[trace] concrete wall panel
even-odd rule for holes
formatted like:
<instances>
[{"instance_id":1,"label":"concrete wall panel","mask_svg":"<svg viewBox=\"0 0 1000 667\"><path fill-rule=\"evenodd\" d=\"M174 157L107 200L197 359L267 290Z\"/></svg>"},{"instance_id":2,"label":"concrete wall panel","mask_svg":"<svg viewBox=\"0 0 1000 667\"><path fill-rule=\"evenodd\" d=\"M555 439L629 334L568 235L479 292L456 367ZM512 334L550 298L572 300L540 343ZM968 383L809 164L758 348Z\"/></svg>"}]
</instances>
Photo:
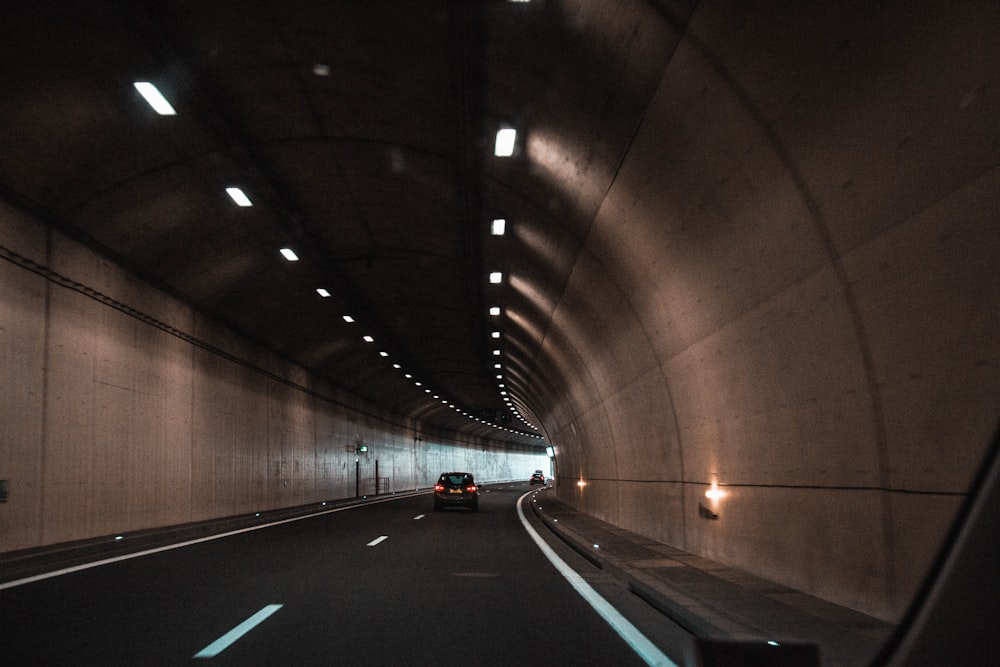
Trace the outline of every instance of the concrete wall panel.
<instances>
[{"instance_id":1,"label":"concrete wall panel","mask_svg":"<svg viewBox=\"0 0 1000 667\"><path fill-rule=\"evenodd\" d=\"M837 287L830 272L822 272L767 302L666 363L675 401L689 480L704 482L708 473L728 476L720 483L791 484L826 486L878 485L878 465L872 416L847 314L835 297Z\"/></svg>"},{"instance_id":2,"label":"concrete wall panel","mask_svg":"<svg viewBox=\"0 0 1000 667\"><path fill-rule=\"evenodd\" d=\"M94 369L95 354L88 346L86 331L86 309L90 300L78 293L62 289L51 289L46 380L46 395L39 398L39 407L44 410L44 441L39 444L44 457L43 486L37 491L44 507L38 525L43 545L66 540L92 530L90 511L93 500L90 490L97 402Z\"/></svg>"},{"instance_id":3,"label":"concrete wall panel","mask_svg":"<svg viewBox=\"0 0 1000 667\"><path fill-rule=\"evenodd\" d=\"M586 372L591 376L597 396L613 393L657 363L648 346L634 346L631 341L645 336L640 323L630 309L630 302L617 283L604 279L608 271L590 254L585 252L578 255L578 261L567 284L555 318L562 323L564 336L578 342L575 351L584 361Z\"/></svg>"},{"instance_id":4,"label":"concrete wall panel","mask_svg":"<svg viewBox=\"0 0 1000 667\"><path fill-rule=\"evenodd\" d=\"M682 484L675 482L626 481L621 482L618 500L618 514L625 519L634 531L666 544L683 544L686 539L686 522L696 520L687 518L692 514L685 511L685 490Z\"/></svg>"},{"instance_id":5,"label":"concrete wall panel","mask_svg":"<svg viewBox=\"0 0 1000 667\"><path fill-rule=\"evenodd\" d=\"M692 43L680 45L650 105L650 109L588 238L588 245L627 295L631 306L662 353L671 356L821 267L825 260L823 249L809 223L808 210L761 129L748 117L739 97Z\"/></svg>"},{"instance_id":6,"label":"concrete wall panel","mask_svg":"<svg viewBox=\"0 0 1000 667\"><path fill-rule=\"evenodd\" d=\"M130 459L142 457L137 453L134 435L134 392L129 388L98 382L94 385L95 397L94 424L90 472L90 492L91 504L89 512L93 530L98 534L108 534L120 532L128 520L128 499L130 495L147 493L147 489L139 489L135 479L129 479Z\"/></svg>"},{"instance_id":7,"label":"concrete wall panel","mask_svg":"<svg viewBox=\"0 0 1000 667\"><path fill-rule=\"evenodd\" d=\"M47 285L42 277L22 270L8 262L0 260L0 366L10 387L15 387L17 391L5 391L0 400L0 432L4 441L0 449L0 479L7 480L10 499L21 498L22 502L19 512L0 512L0 535L11 535L12 548L26 547L38 538L38 519L42 511L40 493L44 464L42 445L44 441L44 422L43 411L46 323L44 307ZM14 227L13 222L10 227L0 226L2 238L7 241L5 233ZM36 252L40 244L34 244Z\"/></svg>"},{"instance_id":8,"label":"concrete wall panel","mask_svg":"<svg viewBox=\"0 0 1000 667\"><path fill-rule=\"evenodd\" d=\"M664 384L664 375L657 366L637 378L617 392L607 397L605 404L610 431L618 441L631 443L628 449L617 462L619 476L624 480L634 480L642 482L659 481L675 482L684 478L682 458L672 402L664 398L670 395ZM643 419L637 419L634 415L643 415ZM659 509L650 509L658 513Z\"/></svg>"},{"instance_id":9,"label":"concrete wall panel","mask_svg":"<svg viewBox=\"0 0 1000 667\"><path fill-rule=\"evenodd\" d=\"M10 501L0 506L0 550L4 551L354 496L357 481L362 493L375 493L375 459L386 491L427 487L444 468L462 467L476 472L481 479L527 478L534 469L548 466L544 455L506 450L501 444L467 437L444 442L412 437L423 429L350 398L367 412L337 403L346 397L306 372L268 354L149 287L86 248L2 208L5 247L41 253L31 260L56 272L46 279L15 257L0 263L0 387L4 440L0 453L1 479L10 479ZM371 450L360 458L361 479L356 481L354 445L365 442ZM47 260L47 235L52 257Z\"/></svg>"},{"instance_id":10,"label":"concrete wall panel","mask_svg":"<svg viewBox=\"0 0 1000 667\"><path fill-rule=\"evenodd\" d=\"M888 474L893 488L961 493L967 489L976 469L983 434L995 427L1000 403L1000 335L997 269L1000 265L996 212L1000 206L1000 169L994 169L845 257L844 264L853 286L877 368L886 428Z\"/></svg>"},{"instance_id":11,"label":"concrete wall panel","mask_svg":"<svg viewBox=\"0 0 1000 667\"><path fill-rule=\"evenodd\" d=\"M997 424L1000 290L995 277L1000 258L997 232L1000 92L995 84L1000 17L989 4L858 6L714 3L699 5L668 65L573 266L573 276L551 322L560 335L550 387L565 386L542 419L557 446L561 497L600 517L657 538L666 523L685 527L670 543L883 618L897 619L926 571ZM683 501L652 500L645 511L626 500L637 491L634 470L657 470L668 489L673 472L684 487ZM704 493L714 482L726 493L715 513ZM566 482L570 474L596 480L581 492ZM664 431L667 446L649 446L649 433ZM674 448L662 412L674 414ZM568 349L586 362L587 369L573 368ZM616 286L590 286L601 275ZM612 327L624 310L631 314L621 327ZM924 512L931 528L914 526Z\"/></svg>"}]
</instances>

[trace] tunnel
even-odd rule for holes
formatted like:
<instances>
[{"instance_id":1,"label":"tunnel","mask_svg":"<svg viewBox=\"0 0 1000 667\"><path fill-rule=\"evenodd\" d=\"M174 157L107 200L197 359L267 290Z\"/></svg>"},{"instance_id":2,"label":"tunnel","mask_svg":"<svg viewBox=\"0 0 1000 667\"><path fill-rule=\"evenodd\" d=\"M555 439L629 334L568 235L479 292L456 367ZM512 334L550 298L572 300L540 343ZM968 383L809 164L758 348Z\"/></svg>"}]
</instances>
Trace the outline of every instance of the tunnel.
<instances>
[{"instance_id":1,"label":"tunnel","mask_svg":"<svg viewBox=\"0 0 1000 667\"><path fill-rule=\"evenodd\" d=\"M543 469L561 503L614 526L892 624L909 618L969 514L995 455L1000 399L1000 7L994 2L713 2L690 0L611 0L137 3L41 1L1 10L0 75L0 554L50 550L85 541L339 499L427 488L443 469L474 469L481 480L523 480ZM169 108L154 109L139 83L158 89ZM505 151L496 143L502 129L514 138Z\"/></svg>"}]
</instances>

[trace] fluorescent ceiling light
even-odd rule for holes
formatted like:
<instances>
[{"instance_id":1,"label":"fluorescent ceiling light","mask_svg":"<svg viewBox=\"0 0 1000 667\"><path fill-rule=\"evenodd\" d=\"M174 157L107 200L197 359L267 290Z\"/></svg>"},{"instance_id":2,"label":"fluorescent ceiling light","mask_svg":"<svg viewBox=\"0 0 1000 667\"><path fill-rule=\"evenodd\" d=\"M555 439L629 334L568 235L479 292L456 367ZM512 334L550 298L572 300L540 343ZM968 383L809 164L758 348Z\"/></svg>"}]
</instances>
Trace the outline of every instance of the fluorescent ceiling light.
<instances>
[{"instance_id":1,"label":"fluorescent ceiling light","mask_svg":"<svg viewBox=\"0 0 1000 667\"><path fill-rule=\"evenodd\" d=\"M500 356L501 354L501 350L499 349L494 349L493 351L493 355L496 356Z\"/></svg>"},{"instance_id":2,"label":"fluorescent ceiling light","mask_svg":"<svg viewBox=\"0 0 1000 667\"><path fill-rule=\"evenodd\" d=\"M350 315L343 315L343 320L348 323L353 323L355 322L354 318Z\"/></svg>"},{"instance_id":3,"label":"fluorescent ceiling light","mask_svg":"<svg viewBox=\"0 0 1000 667\"><path fill-rule=\"evenodd\" d=\"M365 335L364 337L363 335L363 340L368 343L370 343L374 342L374 338L373 337L369 335Z\"/></svg>"},{"instance_id":4,"label":"fluorescent ceiling light","mask_svg":"<svg viewBox=\"0 0 1000 667\"><path fill-rule=\"evenodd\" d=\"M243 207L251 207L252 203L244 192L239 187L229 187L225 189L227 193L238 206Z\"/></svg>"},{"instance_id":5,"label":"fluorescent ceiling light","mask_svg":"<svg viewBox=\"0 0 1000 667\"><path fill-rule=\"evenodd\" d=\"M289 248L282 248L280 251L283 256L289 261L298 261L299 258L293 250Z\"/></svg>"},{"instance_id":6,"label":"fluorescent ceiling light","mask_svg":"<svg viewBox=\"0 0 1000 667\"><path fill-rule=\"evenodd\" d=\"M327 298L331 296L331 293L327 290L323 288L317 288L316 290L318 294L322 297Z\"/></svg>"},{"instance_id":7,"label":"fluorescent ceiling light","mask_svg":"<svg viewBox=\"0 0 1000 667\"><path fill-rule=\"evenodd\" d=\"M380 351L379 354L383 357L387 357L389 356L388 352L384 351Z\"/></svg>"},{"instance_id":8,"label":"fluorescent ceiling light","mask_svg":"<svg viewBox=\"0 0 1000 667\"><path fill-rule=\"evenodd\" d=\"M176 115L176 112L172 106L151 82L133 82L135 88L158 114L163 115Z\"/></svg>"},{"instance_id":9,"label":"fluorescent ceiling light","mask_svg":"<svg viewBox=\"0 0 1000 667\"><path fill-rule=\"evenodd\" d=\"M499 331L493 331L490 336L494 339L499 339L501 336L501 332Z\"/></svg>"},{"instance_id":10,"label":"fluorescent ceiling light","mask_svg":"<svg viewBox=\"0 0 1000 667\"><path fill-rule=\"evenodd\" d=\"M499 316L501 312L501 311L500 307L496 306L494 306L490 308L489 313L491 316Z\"/></svg>"},{"instance_id":11,"label":"fluorescent ceiling light","mask_svg":"<svg viewBox=\"0 0 1000 667\"><path fill-rule=\"evenodd\" d=\"M499 218L493 220L491 229L492 235L503 236L505 232L505 219Z\"/></svg>"},{"instance_id":12,"label":"fluorescent ceiling light","mask_svg":"<svg viewBox=\"0 0 1000 667\"><path fill-rule=\"evenodd\" d=\"M516 130L512 128L505 128L498 130L496 135L495 148L495 156L506 157L513 155L516 138Z\"/></svg>"},{"instance_id":13,"label":"fluorescent ceiling light","mask_svg":"<svg viewBox=\"0 0 1000 667\"><path fill-rule=\"evenodd\" d=\"M503 276L502 272L492 272L489 277L490 283L495 284L501 284Z\"/></svg>"}]
</instances>

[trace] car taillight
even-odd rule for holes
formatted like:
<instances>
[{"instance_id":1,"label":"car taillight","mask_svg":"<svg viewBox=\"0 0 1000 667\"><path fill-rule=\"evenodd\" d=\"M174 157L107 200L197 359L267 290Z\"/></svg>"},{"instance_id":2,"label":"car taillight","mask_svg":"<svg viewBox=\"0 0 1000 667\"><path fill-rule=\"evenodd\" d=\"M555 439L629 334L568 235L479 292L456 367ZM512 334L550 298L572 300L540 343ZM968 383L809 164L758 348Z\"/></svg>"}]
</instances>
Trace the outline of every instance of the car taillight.
<instances>
[{"instance_id":1,"label":"car taillight","mask_svg":"<svg viewBox=\"0 0 1000 667\"><path fill-rule=\"evenodd\" d=\"M472 493L477 492L477 486L473 485L469 485L471 486L466 487L466 491Z\"/></svg>"},{"instance_id":2,"label":"car taillight","mask_svg":"<svg viewBox=\"0 0 1000 667\"><path fill-rule=\"evenodd\" d=\"M444 490L444 486L441 484L435 484L434 489L435 492L440 492Z\"/></svg>"}]
</instances>

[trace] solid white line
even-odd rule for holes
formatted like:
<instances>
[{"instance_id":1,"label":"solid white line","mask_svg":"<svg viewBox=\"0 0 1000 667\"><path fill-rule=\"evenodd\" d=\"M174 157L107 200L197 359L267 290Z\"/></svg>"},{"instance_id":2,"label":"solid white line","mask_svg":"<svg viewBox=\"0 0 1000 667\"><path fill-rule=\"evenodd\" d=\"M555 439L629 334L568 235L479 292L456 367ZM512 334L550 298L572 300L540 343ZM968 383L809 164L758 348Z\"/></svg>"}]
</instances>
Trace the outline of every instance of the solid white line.
<instances>
[{"instance_id":1,"label":"solid white line","mask_svg":"<svg viewBox=\"0 0 1000 667\"><path fill-rule=\"evenodd\" d=\"M414 520L419 520L425 517L425 515L423 514L421 514L414 517Z\"/></svg>"},{"instance_id":2,"label":"solid white line","mask_svg":"<svg viewBox=\"0 0 1000 667\"><path fill-rule=\"evenodd\" d=\"M533 492L529 491L519 498L517 504L517 513L526 531L547 558L573 587L648 665L661 665L667 667L679 667L671 660L630 622L598 593L576 572L557 555L528 522L522 509L522 500Z\"/></svg>"},{"instance_id":3,"label":"solid white line","mask_svg":"<svg viewBox=\"0 0 1000 667\"><path fill-rule=\"evenodd\" d=\"M366 546L373 547L388 539L388 535L383 535L368 543Z\"/></svg>"},{"instance_id":4,"label":"solid white line","mask_svg":"<svg viewBox=\"0 0 1000 667\"><path fill-rule=\"evenodd\" d=\"M210 658L216 656L264 620L281 608L282 604L272 604L266 606L194 655L193 658Z\"/></svg>"},{"instance_id":5,"label":"solid white line","mask_svg":"<svg viewBox=\"0 0 1000 667\"><path fill-rule=\"evenodd\" d=\"M283 524L312 518L328 514L385 502L400 500L413 497L413 495L406 495L370 501L367 503L336 508L329 510L254 526L150 549L82 564L48 572L0 584L0 590L6 589L104 565L214 540Z\"/></svg>"}]
</instances>

